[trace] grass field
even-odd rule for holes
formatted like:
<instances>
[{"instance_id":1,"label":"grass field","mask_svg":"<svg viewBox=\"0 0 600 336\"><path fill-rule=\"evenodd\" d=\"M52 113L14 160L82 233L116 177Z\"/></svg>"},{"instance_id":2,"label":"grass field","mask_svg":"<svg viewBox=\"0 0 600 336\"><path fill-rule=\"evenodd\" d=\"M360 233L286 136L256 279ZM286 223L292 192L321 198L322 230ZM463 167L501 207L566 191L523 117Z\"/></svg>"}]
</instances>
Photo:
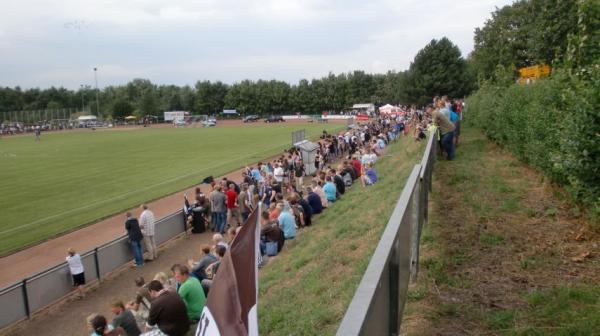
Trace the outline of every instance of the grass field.
<instances>
[{"instance_id":1,"label":"grass field","mask_svg":"<svg viewBox=\"0 0 600 336\"><path fill-rule=\"evenodd\" d=\"M218 176L243 166L276 154L290 146L292 131L305 128L308 136L315 136L325 129L331 130L342 126L324 124L310 125L264 125L248 127L229 127L182 129L161 128L125 130L121 129L43 134L41 142L34 142L33 136L5 138L0 140L0 256L12 251L109 216L146 201L156 199L198 183L208 175Z\"/></svg>"}]
</instances>

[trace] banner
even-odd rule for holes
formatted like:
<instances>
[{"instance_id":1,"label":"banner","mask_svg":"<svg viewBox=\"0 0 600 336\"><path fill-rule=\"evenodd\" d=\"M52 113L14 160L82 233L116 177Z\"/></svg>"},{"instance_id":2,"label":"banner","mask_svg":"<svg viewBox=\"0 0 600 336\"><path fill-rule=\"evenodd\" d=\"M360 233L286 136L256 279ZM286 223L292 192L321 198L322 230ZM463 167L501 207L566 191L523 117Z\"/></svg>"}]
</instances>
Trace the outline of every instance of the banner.
<instances>
[{"instance_id":1,"label":"banner","mask_svg":"<svg viewBox=\"0 0 600 336\"><path fill-rule=\"evenodd\" d=\"M230 246L222 260L214 279L196 331L196 336L243 335L258 336L257 306L258 286L258 265L260 257L260 221L261 203L258 208L251 214Z\"/></svg>"}]
</instances>

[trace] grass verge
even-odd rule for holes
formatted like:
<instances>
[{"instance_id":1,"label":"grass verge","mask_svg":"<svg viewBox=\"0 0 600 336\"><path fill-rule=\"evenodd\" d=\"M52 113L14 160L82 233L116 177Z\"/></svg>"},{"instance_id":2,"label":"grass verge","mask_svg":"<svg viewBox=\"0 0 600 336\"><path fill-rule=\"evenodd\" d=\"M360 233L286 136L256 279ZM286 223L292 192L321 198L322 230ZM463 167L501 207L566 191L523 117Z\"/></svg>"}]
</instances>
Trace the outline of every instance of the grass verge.
<instances>
[{"instance_id":1,"label":"grass verge","mask_svg":"<svg viewBox=\"0 0 600 336\"><path fill-rule=\"evenodd\" d=\"M422 236L421 249L421 271L417 284L411 286L402 326L404 335L600 335L600 301L598 285L600 281L600 263L598 259L598 236L584 219L575 212L564 191L548 183L543 176L517 160L510 154L487 140L477 129L464 128L456 160L451 162L440 160L436 166L432 197L430 203L430 221Z\"/></svg>"},{"instance_id":2,"label":"grass verge","mask_svg":"<svg viewBox=\"0 0 600 336\"><path fill-rule=\"evenodd\" d=\"M313 226L302 230L295 241L287 242L283 253L272 259L261 273L259 299L259 323L261 335L329 335L334 334L352 298L403 188L406 180L414 164L418 163L422 155L424 143L415 143L411 138L404 138L397 143L391 145L375 167L381 180L375 185L366 189L357 183L337 202L313 222Z\"/></svg>"}]
</instances>

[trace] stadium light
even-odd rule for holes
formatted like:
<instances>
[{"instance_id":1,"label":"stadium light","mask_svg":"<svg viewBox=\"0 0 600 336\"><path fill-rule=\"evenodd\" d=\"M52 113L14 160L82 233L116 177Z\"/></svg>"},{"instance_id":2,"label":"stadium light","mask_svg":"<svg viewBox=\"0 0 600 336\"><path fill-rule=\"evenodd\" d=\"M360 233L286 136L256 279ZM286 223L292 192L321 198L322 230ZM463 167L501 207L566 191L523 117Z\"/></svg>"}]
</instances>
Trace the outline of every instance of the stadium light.
<instances>
[{"instance_id":1,"label":"stadium light","mask_svg":"<svg viewBox=\"0 0 600 336\"><path fill-rule=\"evenodd\" d=\"M97 69L98 68L94 67L94 73L96 89L96 98L97 112L98 117L99 115L99 93L98 88L97 73Z\"/></svg>"},{"instance_id":2,"label":"stadium light","mask_svg":"<svg viewBox=\"0 0 600 336\"><path fill-rule=\"evenodd\" d=\"M80 86L81 93L82 107L82 112L86 111L85 110L84 92L83 89L84 91L84 86L82 83Z\"/></svg>"}]
</instances>

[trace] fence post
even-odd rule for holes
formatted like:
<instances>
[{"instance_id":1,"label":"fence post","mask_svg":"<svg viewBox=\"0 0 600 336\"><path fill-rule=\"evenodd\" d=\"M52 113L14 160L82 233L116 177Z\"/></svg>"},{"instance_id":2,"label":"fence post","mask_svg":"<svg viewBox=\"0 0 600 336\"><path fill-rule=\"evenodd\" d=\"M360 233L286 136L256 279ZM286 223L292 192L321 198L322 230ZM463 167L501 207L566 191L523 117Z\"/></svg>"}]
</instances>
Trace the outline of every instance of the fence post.
<instances>
[{"instance_id":1,"label":"fence post","mask_svg":"<svg viewBox=\"0 0 600 336\"><path fill-rule=\"evenodd\" d=\"M389 272L389 320L388 335L398 335L399 327L399 285L399 261L398 248L400 237L397 236L392 248L392 252L390 256L388 268Z\"/></svg>"},{"instance_id":2,"label":"fence post","mask_svg":"<svg viewBox=\"0 0 600 336\"><path fill-rule=\"evenodd\" d=\"M98 281L99 282L101 281L101 277L99 264L98 251L98 247L95 247L94 252L95 269Z\"/></svg>"},{"instance_id":3,"label":"fence post","mask_svg":"<svg viewBox=\"0 0 600 336\"><path fill-rule=\"evenodd\" d=\"M28 297L27 286L27 278L26 278L22 280L22 291L24 304L25 312L27 316L27 318L29 318L31 314L30 309Z\"/></svg>"}]
</instances>

